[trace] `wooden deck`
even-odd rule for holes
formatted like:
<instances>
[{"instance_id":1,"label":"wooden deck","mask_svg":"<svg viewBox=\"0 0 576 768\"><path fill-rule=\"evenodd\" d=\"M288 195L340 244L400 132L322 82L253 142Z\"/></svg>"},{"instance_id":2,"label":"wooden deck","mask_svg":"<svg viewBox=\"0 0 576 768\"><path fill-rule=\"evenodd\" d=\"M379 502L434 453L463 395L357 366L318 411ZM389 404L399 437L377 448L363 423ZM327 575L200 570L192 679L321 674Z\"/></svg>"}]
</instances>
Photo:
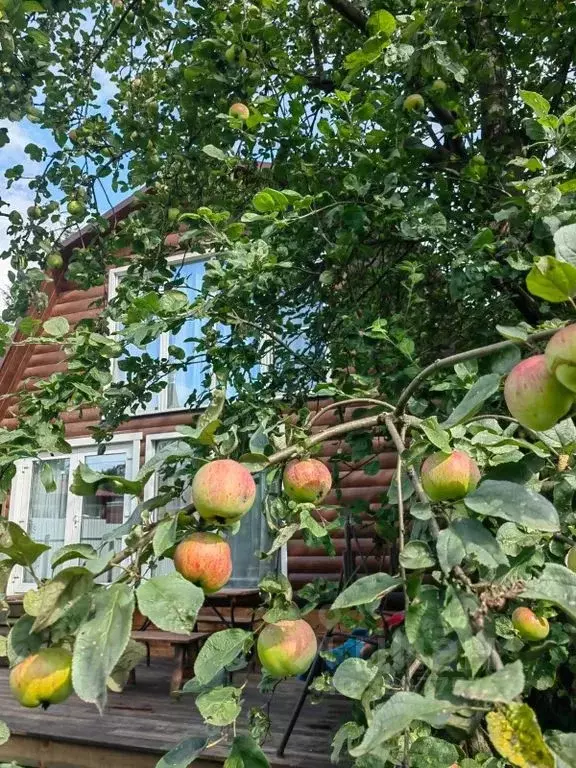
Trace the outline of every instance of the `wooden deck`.
<instances>
[{"instance_id":1,"label":"wooden deck","mask_svg":"<svg viewBox=\"0 0 576 768\"><path fill-rule=\"evenodd\" d=\"M203 732L202 723L191 695L174 702L168 694L172 666L166 660L153 658L150 669L143 665L137 667L137 685L129 685L122 694L110 694L105 714L101 717L94 706L84 703L75 696L45 711L21 708L11 695L8 684L8 670L0 667L0 718L6 721L12 732L11 740L0 748L0 761L15 760L22 765L50 768L154 768L160 756L186 736L199 735ZM280 684L276 690L270 708L272 728L264 747L271 764L280 768L328 768L332 737L339 725L349 717L350 701L337 696L324 697L317 705L308 698L282 760L275 753L303 683L291 679ZM240 732L245 732L248 712L252 706L265 706L266 698L257 691L258 676L251 675L245 693ZM210 750L194 764L195 768L206 768L224 760L229 750L224 743ZM238 672L233 683L239 685L244 680Z\"/></svg>"}]
</instances>

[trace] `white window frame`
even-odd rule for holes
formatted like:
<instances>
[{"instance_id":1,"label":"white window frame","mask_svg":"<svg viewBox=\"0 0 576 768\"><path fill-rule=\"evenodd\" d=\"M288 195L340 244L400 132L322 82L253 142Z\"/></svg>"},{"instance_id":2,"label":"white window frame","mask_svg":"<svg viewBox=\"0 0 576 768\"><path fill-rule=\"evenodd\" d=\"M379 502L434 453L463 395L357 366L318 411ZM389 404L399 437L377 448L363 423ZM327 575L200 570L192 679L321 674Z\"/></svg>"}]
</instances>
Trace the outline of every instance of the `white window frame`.
<instances>
[{"instance_id":1,"label":"white window frame","mask_svg":"<svg viewBox=\"0 0 576 768\"><path fill-rule=\"evenodd\" d=\"M178 432L174 431L168 432L146 434L145 451L145 462L147 463L154 456L156 451L154 443L164 440L172 439L177 440L181 438ZM288 578L288 553L287 544L283 544L280 550L279 557L279 572ZM147 483L144 489L144 500L148 500L154 497L156 493L155 487L156 475L154 474Z\"/></svg>"},{"instance_id":2,"label":"white window frame","mask_svg":"<svg viewBox=\"0 0 576 768\"><path fill-rule=\"evenodd\" d=\"M12 482L8 518L19 525L26 531L28 528L34 459L21 459L16 462L16 473ZM38 459L69 459L69 487L71 483L74 472L81 462L97 452L98 445L91 437L82 437L67 440L72 449L71 453L44 453L39 455ZM125 433L119 432L113 436L109 444L117 450L125 451L127 458L127 479L134 479L138 473L140 460L140 446L142 438L142 432ZM64 537L64 545L80 542L82 515L82 497L74 495L68 489ZM35 583L25 581L25 569L21 566L15 566L12 571L6 592L10 596L24 593L36 587ZM138 500L134 497L125 497L123 519L124 523L136 507Z\"/></svg>"}]
</instances>

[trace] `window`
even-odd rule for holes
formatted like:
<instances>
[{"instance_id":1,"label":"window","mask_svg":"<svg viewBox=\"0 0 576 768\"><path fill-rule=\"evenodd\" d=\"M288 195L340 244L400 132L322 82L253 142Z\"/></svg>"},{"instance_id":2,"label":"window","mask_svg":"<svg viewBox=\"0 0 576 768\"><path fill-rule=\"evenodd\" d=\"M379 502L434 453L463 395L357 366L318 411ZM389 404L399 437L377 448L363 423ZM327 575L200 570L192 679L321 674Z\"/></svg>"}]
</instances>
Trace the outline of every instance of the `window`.
<instances>
[{"instance_id":1,"label":"window","mask_svg":"<svg viewBox=\"0 0 576 768\"><path fill-rule=\"evenodd\" d=\"M92 545L102 555L121 550L122 539L108 539L103 543L102 538L124 522L129 516L136 502L132 497L118 494L111 488L101 487L92 497L80 497L71 493L69 488L74 471L81 461L96 471L134 477L137 471L140 436L124 434L114 438L103 455L98 455L96 446L89 440L71 440L72 454L52 456L39 460L28 459L18 462L10 500L9 519L17 523L36 541L51 547L34 563L34 572L39 579L52 576L51 560L56 550L65 545L81 542ZM23 592L36 586L32 573L22 567L14 567L9 587L10 594ZM56 489L48 494L40 479L40 472L43 462L51 463ZM109 581L116 575L110 572L97 579L102 583Z\"/></svg>"},{"instance_id":2,"label":"window","mask_svg":"<svg viewBox=\"0 0 576 768\"><path fill-rule=\"evenodd\" d=\"M257 498L251 510L242 520L240 530L237 534L229 539L233 564L233 572L226 588L254 588L265 573L278 567L274 560L262 561L258 556L259 552L268 550L271 545L271 538L263 511L263 488L257 477ZM160 450L164 450L171 442L176 442L178 438L174 433L165 433L158 435L148 435L146 446L146 461ZM180 499L173 500L167 507L157 511L158 518L189 503L189 488L187 488ZM164 480L157 475L149 481L145 491L145 500L158 494ZM155 566L154 575L169 574L174 568L172 559L163 559Z\"/></svg>"},{"instance_id":3,"label":"window","mask_svg":"<svg viewBox=\"0 0 576 768\"><path fill-rule=\"evenodd\" d=\"M195 391L201 395L205 391L206 360L202 357L198 357L183 370L179 370L170 374L165 388L153 396L142 413L184 409L189 396ZM154 341L143 348L132 345L128 348L130 356L141 356L146 353L156 360L170 358L169 349L172 345L184 350L186 356L194 356L197 342L202 336L202 320L195 318L186 321L178 333L163 333ZM173 258L175 275L184 280L180 288L192 302L200 290L205 268L206 258L180 255ZM110 296L114 296L125 271L125 267L110 271ZM126 375L118 365L118 361L113 362L113 375L115 381L126 381Z\"/></svg>"}]
</instances>

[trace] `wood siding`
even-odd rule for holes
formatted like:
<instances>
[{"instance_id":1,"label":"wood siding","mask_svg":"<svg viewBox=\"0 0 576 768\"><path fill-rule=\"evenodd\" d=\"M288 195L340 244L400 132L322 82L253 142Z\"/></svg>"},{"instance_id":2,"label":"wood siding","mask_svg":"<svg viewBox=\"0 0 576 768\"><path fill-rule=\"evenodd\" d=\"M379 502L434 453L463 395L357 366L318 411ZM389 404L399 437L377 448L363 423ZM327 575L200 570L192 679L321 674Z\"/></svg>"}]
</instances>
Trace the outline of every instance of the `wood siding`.
<instances>
[{"instance_id":1,"label":"wood siding","mask_svg":"<svg viewBox=\"0 0 576 768\"><path fill-rule=\"evenodd\" d=\"M356 463L339 462L339 483L326 500L328 505L349 505L362 501L367 502L372 510L378 508L384 499L394 473L396 457L390 445L380 438L374 441L374 451L380 467L376 474L368 475L361 469L366 460ZM0 369L0 394L15 391L55 372L66 370L66 359L58 344L32 347L20 346L9 349ZM289 542L287 549L289 575L295 587L299 587L308 581L317 578L338 579L342 566L342 556L345 546L344 530L340 529L331 533L337 556L329 556L324 550L308 548L300 534ZM83 292L70 286L58 276L50 286L48 306L39 319L64 316L72 326L81 319L98 316L106 299L107 286L97 286ZM140 463L143 464L147 435L170 432L178 425L192 422L197 414L189 411L176 411L132 417L119 428L118 432L142 432ZM366 565L357 555L372 553L367 562L370 571L386 566L390 552L373 552L372 528L368 520L354 526L352 540L355 567L361 568ZM95 407L63 414L68 439L90 436L89 427L98 424L99 414ZM324 444L322 458L328 465L345 455L347 448L344 442L332 441ZM0 425L7 428L14 428L17 422L11 410L13 402L4 399L0 404ZM335 410L321 416L313 430L323 429L341 420ZM337 512L329 509L320 511L325 519L333 519ZM342 415L345 420L351 419L352 411L348 410ZM309 406L316 408L320 403L316 401Z\"/></svg>"}]
</instances>

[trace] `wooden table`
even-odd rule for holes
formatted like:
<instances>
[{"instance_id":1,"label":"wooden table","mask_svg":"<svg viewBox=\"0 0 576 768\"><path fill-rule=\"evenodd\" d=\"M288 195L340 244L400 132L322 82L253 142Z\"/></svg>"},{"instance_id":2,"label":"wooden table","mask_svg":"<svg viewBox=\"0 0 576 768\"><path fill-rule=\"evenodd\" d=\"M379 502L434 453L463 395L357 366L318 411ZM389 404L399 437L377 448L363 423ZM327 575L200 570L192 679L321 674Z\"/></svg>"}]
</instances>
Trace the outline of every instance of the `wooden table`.
<instances>
[{"instance_id":1,"label":"wooden table","mask_svg":"<svg viewBox=\"0 0 576 768\"><path fill-rule=\"evenodd\" d=\"M240 608L244 607L253 609L253 612L260 605L258 588L231 588L227 589L223 589L216 593L205 595L204 606L212 609L225 626L232 627L240 626L245 629L246 622L236 622L235 615L235 608ZM226 620L217 608L226 608L230 609L230 621Z\"/></svg>"},{"instance_id":2,"label":"wooden table","mask_svg":"<svg viewBox=\"0 0 576 768\"><path fill-rule=\"evenodd\" d=\"M147 644L154 642L167 642L172 646L174 655L174 668L171 679L170 686L170 695L175 695L175 693L181 689L186 664L191 662L190 654L191 650L197 656L202 640L208 637L210 633L202 632L197 632L189 634L182 634L167 632L160 630L140 630L131 632L132 639Z\"/></svg>"}]
</instances>

